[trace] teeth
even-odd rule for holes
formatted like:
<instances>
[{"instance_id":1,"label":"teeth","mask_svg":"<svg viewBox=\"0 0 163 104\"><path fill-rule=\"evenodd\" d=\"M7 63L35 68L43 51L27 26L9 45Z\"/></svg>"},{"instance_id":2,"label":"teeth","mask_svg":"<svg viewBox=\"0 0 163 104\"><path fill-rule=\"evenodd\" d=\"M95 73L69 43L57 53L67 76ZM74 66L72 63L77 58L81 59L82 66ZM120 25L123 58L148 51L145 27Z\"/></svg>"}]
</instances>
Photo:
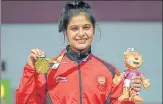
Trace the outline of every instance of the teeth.
<instances>
[{"instance_id":1,"label":"teeth","mask_svg":"<svg viewBox=\"0 0 163 104\"><path fill-rule=\"evenodd\" d=\"M86 40L88 39L76 39L76 41L81 40L87 41Z\"/></svg>"}]
</instances>

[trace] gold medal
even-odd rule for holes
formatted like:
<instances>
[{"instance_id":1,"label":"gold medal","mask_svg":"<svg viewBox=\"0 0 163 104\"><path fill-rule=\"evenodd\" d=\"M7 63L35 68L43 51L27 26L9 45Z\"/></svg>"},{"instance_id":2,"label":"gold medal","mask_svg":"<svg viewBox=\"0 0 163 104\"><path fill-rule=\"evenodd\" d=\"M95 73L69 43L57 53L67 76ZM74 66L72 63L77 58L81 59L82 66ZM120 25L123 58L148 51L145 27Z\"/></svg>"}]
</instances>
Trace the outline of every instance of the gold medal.
<instances>
[{"instance_id":1,"label":"gold medal","mask_svg":"<svg viewBox=\"0 0 163 104\"><path fill-rule=\"evenodd\" d=\"M48 72L50 68L51 69L52 68L53 69L57 69L62 60L62 59L64 55L62 55L55 60L54 60L50 58L46 58L46 57L47 56L43 55L39 57L38 58L35 64L35 68L38 73L43 74ZM52 67L51 65L52 63Z\"/></svg>"},{"instance_id":2,"label":"gold medal","mask_svg":"<svg viewBox=\"0 0 163 104\"><path fill-rule=\"evenodd\" d=\"M38 58L35 64L35 68L38 73L43 74L47 73L49 70L49 69L53 68L51 69L57 69L62 60L62 59L64 55L62 55L55 60L54 60L50 58L46 58L46 57L47 56L43 55L39 57ZM52 67L51 65L52 63Z\"/></svg>"},{"instance_id":3,"label":"gold medal","mask_svg":"<svg viewBox=\"0 0 163 104\"><path fill-rule=\"evenodd\" d=\"M50 68L49 60L51 59L47 59L44 54L43 56L42 56L40 56L36 62L35 64L35 68L37 72L42 74L47 73Z\"/></svg>"}]
</instances>

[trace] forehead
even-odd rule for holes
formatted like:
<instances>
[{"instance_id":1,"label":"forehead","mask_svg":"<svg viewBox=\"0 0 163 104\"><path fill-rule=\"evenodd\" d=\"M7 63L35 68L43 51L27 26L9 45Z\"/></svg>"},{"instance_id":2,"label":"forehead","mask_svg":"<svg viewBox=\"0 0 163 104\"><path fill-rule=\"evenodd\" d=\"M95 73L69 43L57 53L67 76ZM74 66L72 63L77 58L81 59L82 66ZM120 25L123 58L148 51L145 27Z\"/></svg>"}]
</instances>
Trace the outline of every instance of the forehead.
<instances>
[{"instance_id":1,"label":"forehead","mask_svg":"<svg viewBox=\"0 0 163 104\"><path fill-rule=\"evenodd\" d=\"M71 25L78 25L91 24L90 20L89 19L86 14L78 14L80 15L76 15L71 18L68 25L70 26Z\"/></svg>"},{"instance_id":2,"label":"forehead","mask_svg":"<svg viewBox=\"0 0 163 104\"><path fill-rule=\"evenodd\" d=\"M128 52L127 55L140 55L138 52L134 51L132 52Z\"/></svg>"},{"instance_id":3,"label":"forehead","mask_svg":"<svg viewBox=\"0 0 163 104\"><path fill-rule=\"evenodd\" d=\"M126 52L126 55L138 55L140 54L136 51L132 51L130 52Z\"/></svg>"}]
</instances>

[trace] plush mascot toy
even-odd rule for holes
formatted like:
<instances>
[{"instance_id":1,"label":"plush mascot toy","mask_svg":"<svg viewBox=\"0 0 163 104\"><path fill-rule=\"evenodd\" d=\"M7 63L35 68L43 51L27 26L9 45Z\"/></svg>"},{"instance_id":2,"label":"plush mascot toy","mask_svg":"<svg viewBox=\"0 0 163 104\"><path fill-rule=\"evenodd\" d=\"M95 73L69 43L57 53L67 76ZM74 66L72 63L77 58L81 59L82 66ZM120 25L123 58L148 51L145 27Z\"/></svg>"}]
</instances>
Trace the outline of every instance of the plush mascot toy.
<instances>
[{"instance_id":1,"label":"plush mascot toy","mask_svg":"<svg viewBox=\"0 0 163 104\"><path fill-rule=\"evenodd\" d=\"M134 90L133 89L130 83L131 83L132 78L134 78L134 76L140 76L141 78L142 83L144 88L146 89L150 87L150 83L148 78L147 80L143 75L142 72L138 70L143 64L143 59L141 55L141 54L137 53L139 52L133 48L128 48L126 52L124 52L124 63L127 68L127 69L123 71L123 72L118 75L115 75L114 80L113 78L113 82L116 86L121 80L124 80L124 84L123 91L122 95L117 99L120 101L125 101L123 100L127 101L126 100L137 102L143 102L143 98L139 96L139 92L137 92Z\"/></svg>"}]
</instances>

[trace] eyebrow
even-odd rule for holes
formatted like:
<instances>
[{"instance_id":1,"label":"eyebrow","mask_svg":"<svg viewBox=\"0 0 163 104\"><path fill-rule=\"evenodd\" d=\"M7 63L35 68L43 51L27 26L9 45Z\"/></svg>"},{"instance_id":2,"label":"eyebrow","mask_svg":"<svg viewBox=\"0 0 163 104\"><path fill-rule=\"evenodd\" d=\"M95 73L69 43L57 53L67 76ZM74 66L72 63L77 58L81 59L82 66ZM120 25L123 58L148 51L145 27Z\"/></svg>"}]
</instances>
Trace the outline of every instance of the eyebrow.
<instances>
[{"instance_id":1,"label":"eyebrow","mask_svg":"<svg viewBox=\"0 0 163 104\"><path fill-rule=\"evenodd\" d=\"M90 24L86 24L83 26L93 26Z\"/></svg>"},{"instance_id":2,"label":"eyebrow","mask_svg":"<svg viewBox=\"0 0 163 104\"><path fill-rule=\"evenodd\" d=\"M90 24L85 24L82 26L93 26ZM75 26L79 26L77 25L72 25L68 27L71 28Z\"/></svg>"}]
</instances>

